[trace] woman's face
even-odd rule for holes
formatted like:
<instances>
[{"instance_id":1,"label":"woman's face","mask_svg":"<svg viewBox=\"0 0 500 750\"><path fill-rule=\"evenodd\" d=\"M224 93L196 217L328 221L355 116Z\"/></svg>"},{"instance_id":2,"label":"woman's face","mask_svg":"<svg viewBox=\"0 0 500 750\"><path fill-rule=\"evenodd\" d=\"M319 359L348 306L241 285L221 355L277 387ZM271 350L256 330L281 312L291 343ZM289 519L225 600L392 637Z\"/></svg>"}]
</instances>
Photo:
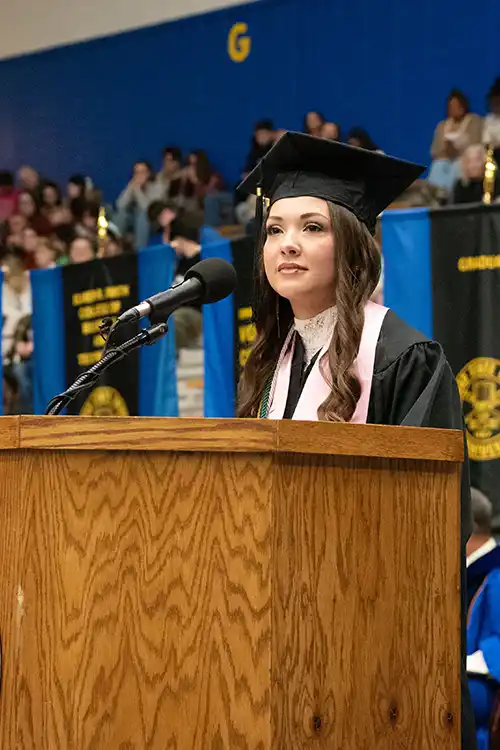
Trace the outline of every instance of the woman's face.
<instances>
[{"instance_id":1,"label":"woman's face","mask_svg":"<svg viewBox=\"0 0 500 750\"><path fill-rule=\"evenodd\" d=\"M466 115L465 110L462 103L458 98L452 97L448 104L448 117L454 120L461 120Z\"/></svg>"},{"instance_id":2,"label":"woman's face","mask_svg":"<svg viewBox=\"0 0 500 750\"><path fill-rule=\"evenodd\" d=\"M83 195L84 189L82 185L72 182L68 182L67 189L67 194L69 199L72 200L80 197Z\"/></svg>"},{"instance_id":3,"label":"woman's face","mask_svg":"<svg viewBox=\"0 0 500 750\"><path fill-rule=\"evenodd\" d=\"M35 202L32 196L28 193L21 193L18 204L19 212L23 215L27 217L32 217L36 211L36 207Z\"/></svg>"},{"instance_id":4,"label":"woman's face","mask_svg":"<svg viewBox=\"0 0 500 750\"><path fill-rule=\"evenodd\" d=\"M305 319L316 315L334 304L335 297L334 278L334 241L330 215L327 203L323 200L312 197L295 197L278 200L272 205L266 224L266 238L263 250L264 265L266 276L272 288L281 296L290 301L295 317Z\"/></svg>"},{"instance_id":5,"label":"woman's face","mask_svg":"<svg viewBox=\"0 0 500 750\"><path fill-rule=\"evenodd\" d=\"M55 254L55 250L43 242L39 242L36 249L34 256L35 263L37 267L42 269L51 267L54 262Z\"/></svg>"},{"instance_id":6,"label":"woman's face","mask_svg":"<svg viewBox=\"0 0 500 750\"><path fill-rule=\"evenodd\" d=\"M323 125L322 119L317 112L312 111L307 114L306 119L306 123L309 133L319 133Z\"/></svg>"},{"instance_id":7,"label":"woman's face","mask_svg":"<svg viewBox=\"0 0 500 750\"><path fill-rule=\"evenodd\" d=\"M14 214L9 217L8 222L11 235L12 234L21 234L27 225L26 219L24 215L18 214Z\"/></svg>"},{"instance_id":8,"label":"woman's face","mask_svg":"<svg viewBox=\"0 0 500 750\"><path fill-rule=\"evenodd\" d=\"M43 188L43 199L46 206L52 207L57 205L59 196L57 190L53 187L48 185Z\"/></svg>"},{"instance_id":9,"label":"woman's face","mask_svg":"<svg viewBox=\"0 0 500 750\"><path fill-rule=\"evenodd\" d=\"M36 249L38 242L38 236L34 230L30 227L27 227L23 233L23 246L25 251L29 253L33 253Z\"/></svg>"},{"instance_id":10,"label":"woman's face","mask_svg":"<svg viewBox=\"0 0 500 750\"><path fill-rule=\"evenodd\" d=\"M95 258L94 250L90 242L84 238L76 238L72 243L70 249L70 258L73 263L82 263L87 262Z\"/></svg>"}]
</instances>

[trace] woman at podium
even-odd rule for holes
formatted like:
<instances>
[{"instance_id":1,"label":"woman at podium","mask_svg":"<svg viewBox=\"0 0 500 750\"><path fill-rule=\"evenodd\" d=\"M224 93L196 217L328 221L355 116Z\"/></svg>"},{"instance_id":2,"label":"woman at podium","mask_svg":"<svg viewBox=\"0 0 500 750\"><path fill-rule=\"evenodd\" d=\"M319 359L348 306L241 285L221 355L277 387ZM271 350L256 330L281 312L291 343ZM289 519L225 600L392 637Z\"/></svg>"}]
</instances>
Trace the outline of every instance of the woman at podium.
<instances>
[{"instance_id":1,"label":"woman at podium","mask_svg":"<svg viewBox=\"0 0 500 750\"><path fill-rule=\"evenodd\" d=\"M408 326L393 311L369 301L380 277L381 257L373 236L378 215L421 175L423 167L382 154L290 131L284 134L239 187L258 196L257 224L260 228L257 254L258 284L255 317L257 337L239 384L239 416L246 417L382 424L462 429L462 411L455 379L440 345ZM474 726L464 667L462 677L462 725L463 749L475 748ZM467 470L463 471L462 514L463 575L465 571L465 544L470 533L470 502Z\"/></svg>"}]
</instances>

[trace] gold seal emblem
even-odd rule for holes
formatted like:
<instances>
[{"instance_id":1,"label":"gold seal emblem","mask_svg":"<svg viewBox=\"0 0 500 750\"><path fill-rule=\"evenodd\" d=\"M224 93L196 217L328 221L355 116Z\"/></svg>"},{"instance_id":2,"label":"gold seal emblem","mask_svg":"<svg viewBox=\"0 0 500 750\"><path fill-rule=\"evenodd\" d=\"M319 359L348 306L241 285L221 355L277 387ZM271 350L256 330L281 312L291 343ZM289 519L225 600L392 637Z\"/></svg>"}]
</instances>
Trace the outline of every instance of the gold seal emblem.
<instances>
[{"instance_id":1,"label":"gold seal emblem","mask_svg":"<svg viewBox=\"0 0 500 750\"><path fill-rule=\"evenodd\" d=\"M99 386L91 392L81 409L80 415L93 416L129 416L129 412L125 401L117 390L108 386Z\"/></svg>"},{"instance_id":2,"label":"gold seal emblem","mask_svg":"<svg viewBox=\"0 0 500 750\"><path fill-rule=\"evenodd\" d=\"M469 454L474 461L486 461L500 458L500 360L486 357L480 357L472 360L461 370L457 377L457 381L464 410Z\"/></svg>"}]
</instances>

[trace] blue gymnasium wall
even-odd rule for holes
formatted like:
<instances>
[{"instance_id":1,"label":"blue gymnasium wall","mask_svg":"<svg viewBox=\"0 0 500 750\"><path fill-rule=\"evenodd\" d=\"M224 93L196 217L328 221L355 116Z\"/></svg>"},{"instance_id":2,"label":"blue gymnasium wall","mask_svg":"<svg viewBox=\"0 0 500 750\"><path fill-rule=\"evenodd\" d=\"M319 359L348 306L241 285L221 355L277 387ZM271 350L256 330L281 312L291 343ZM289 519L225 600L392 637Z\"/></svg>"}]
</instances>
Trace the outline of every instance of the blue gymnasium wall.
<instances>
[{"instance_id":1,"label":"blue gymnasium wall","mask_svg":"<svg viewBox=\"0 0 500 750\"><path fill-rule=\"evenodd\" d=\"M474 110L484 111L484 96L494 76L500 74L500 13L497 0L484 0L476 11L467 0L412 0L360 0L353 4L343 0L265 0L101 39L0 62L0 168L15 168L29 162L46 174L64 181L70 172L81 171L91 174L104 190L107 200L113 199L129 178L129 166L135 158L148 158L158 167L160 149L169 142L185 148L206 147L216 165L230 182L236 181L243 163L253 122L260 117L273 117L277 126L298 129L306 109L317 108L346 128L356 123L366 126L385 151L425 162L435 122L442 117L445 97L451 86L461 86L470 96ZM232 62L227 51L228 31L236 22L246 22L252 42L251 53L243 63Z\"/></svg>"}]
</instances>

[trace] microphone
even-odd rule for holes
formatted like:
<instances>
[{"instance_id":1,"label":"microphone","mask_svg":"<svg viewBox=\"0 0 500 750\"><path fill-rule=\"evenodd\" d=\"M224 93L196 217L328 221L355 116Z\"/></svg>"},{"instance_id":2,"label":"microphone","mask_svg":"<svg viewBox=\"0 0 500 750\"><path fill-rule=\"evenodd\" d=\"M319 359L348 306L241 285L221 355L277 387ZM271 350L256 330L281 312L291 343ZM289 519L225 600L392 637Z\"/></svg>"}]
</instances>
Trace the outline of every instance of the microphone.
<instances>
[{"instance_id":1,"label":"microphone","mask_svg":"<svg viewBox=\"0 0 500 750\"><path fill-rule=\"evenodd\" d=\"M140 319L154 315L155 321L165 320L175 310L185 304L195 302L206 304L217 302L229 296L235 289L237 280L236 271L230 263L222 259L216 258L211 258L200 261L190 268L186 274L183 281L167 290L156 294L124 312L118 317L115 326L136 321Z\"/></svg>"}]
</instances>

